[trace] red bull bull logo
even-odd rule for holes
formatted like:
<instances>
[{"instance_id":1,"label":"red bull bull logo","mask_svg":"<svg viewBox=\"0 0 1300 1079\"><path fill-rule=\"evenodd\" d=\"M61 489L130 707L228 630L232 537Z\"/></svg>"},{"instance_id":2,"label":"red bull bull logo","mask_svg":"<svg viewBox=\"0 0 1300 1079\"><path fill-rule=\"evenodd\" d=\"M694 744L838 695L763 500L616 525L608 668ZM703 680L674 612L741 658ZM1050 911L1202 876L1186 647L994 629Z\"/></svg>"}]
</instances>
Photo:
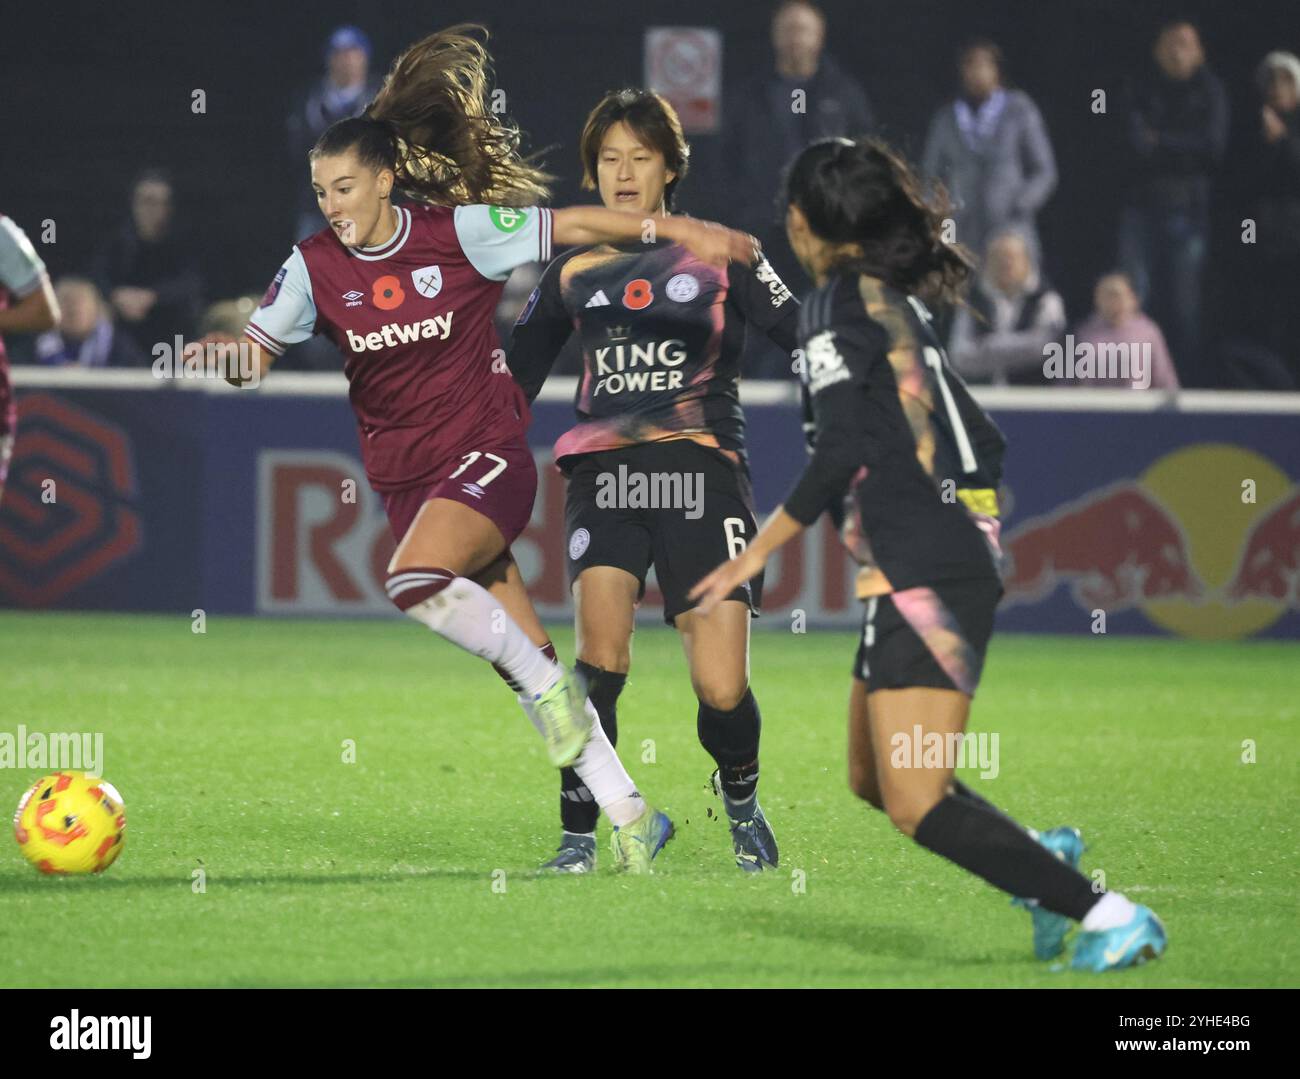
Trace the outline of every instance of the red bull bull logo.
<instances>
[{"instance_id":1,"label":"red bull bull logo","mask_svg":"<svg viewBox=\"0 0 1300 1079\"><path fill-rule=\"evenodd\" d=\"M1118 610L1140 605L1147 599L1181 596L1193 599L1204 591L1190 564L1185 535L1177 520L1137 483L1122 483L1085 496L1048 516L1028 523L1009 538L1006 546L1011 572L1006 584L1008 602L1043 599L1063 581L1068 582L1076 602L1085 607Z\"/></svg>"},{"instance_id":2,"label":"red bull bull logo","mask_svg":"<svg viewBox=\"0 0 1300 1079\"><path fill-rule=\"evenodd\" d=\"M1203 444L1182 448L1159 458L1136 479L1107 485L1015 528L1006 539L1006 606L1042 602L1064 585L1081 608L1112 613L1137 608L1155 625L1180 635L1206 639L1238 638L1265 629L1298 603L1300 584L1300 488L1266 457L1235 445Z\"/></svg>"},{"instance_id":3,"label":"red bull bull logo","mask_svg":"<svg viewBox=\"0 0 1300 1079\"><path fill-rule=\"evenodd\" d=\"M1262 514L1250 531L1236 571L1228 588L1229 597L1238 601L1251 597L1267 599L1289 606L1296 606L1300 584L1300 487Z\"/></svg>"}]
</instances>

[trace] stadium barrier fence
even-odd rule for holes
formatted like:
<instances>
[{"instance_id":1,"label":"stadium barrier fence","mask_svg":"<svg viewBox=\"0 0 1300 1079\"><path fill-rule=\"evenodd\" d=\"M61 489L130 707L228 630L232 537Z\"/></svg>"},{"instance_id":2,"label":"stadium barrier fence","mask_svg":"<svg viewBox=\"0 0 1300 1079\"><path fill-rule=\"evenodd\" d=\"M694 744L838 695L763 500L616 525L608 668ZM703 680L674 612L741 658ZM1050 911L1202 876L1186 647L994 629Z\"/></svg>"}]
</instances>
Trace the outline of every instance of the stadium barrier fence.
<instances>
[{"instance_id":1,"label":"stadium barrier fence","mask_svg":"<svg viewBox=\"0 0 1300 1079\"><path fill-rule=\"evenodd\" d=\"M382 579L393 544L379 500L365 482L342 374L274 372L257 390L238 390L211 380L158 380L149 370L14 369L19 430L0 514L0 603L7 607L316 616L392 616ZM1007 435L1002 536L1007 581L998 627L1012 632L1159 633L1201 638L1300 637L1300 394L1198 391L1169 393L1073 388L976 388L976 396ZM541 614L546 618L569 619L562 481L548 449L571 422L575 379L553 378L535 405L530 435L541 477L531 525L513 549ZM761 628L791 629L857 626L861 613L853 594L854 569L825 520L768 565ZM807 462L793 383L742 382L751 468L760 518L778 504ZM657 623L660 600L652 579L639 617Z\"/></svg>"}]
</instances>

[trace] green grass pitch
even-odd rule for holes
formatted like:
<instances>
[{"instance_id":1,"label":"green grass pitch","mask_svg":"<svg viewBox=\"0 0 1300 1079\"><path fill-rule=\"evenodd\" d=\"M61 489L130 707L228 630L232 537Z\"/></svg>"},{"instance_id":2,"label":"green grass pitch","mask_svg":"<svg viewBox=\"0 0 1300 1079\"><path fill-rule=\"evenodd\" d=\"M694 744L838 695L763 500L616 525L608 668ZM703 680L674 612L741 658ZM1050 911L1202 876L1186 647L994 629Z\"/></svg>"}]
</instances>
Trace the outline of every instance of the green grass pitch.
<instances>
[{"instance_id":1,"label":"green grass pitch","mask_svg":"<svg viewBox=\"0 0 1300 1079\"><path fill-rule=\"evenodd\" d=\"M124 794L129 838L118 862L100 878L41 878L8 839L0 855L0 986L1126 986L1272 986L1297 984L1297 813L1300 785L1296 644L1208 644L1158 639L995 637L970 729L999 734L999 776L989 781L964 771L966 782L1027 825L1078 824L1090 846L1083 866L1161 914L1171 937L1166 958L1140 969L1101 976L1056 972L1031 958L1029 918L994 890L906 840L846 789L844 716L853 633L755 633L752 681L764 715L762 800L781 844L781 869L752 878L737 870L707 781L712 765L695 740L695 707L676 635L660 627L637 631L632 677L620 705L620 749L645 793L675 818L679 832L647 879L614 875L602 821L599 872L586 878L532 876L558 839L558 785L539 740L489 667L409 623L209 618L205 635L192 634L189 617L0 613L0 730L104 732L104 774ZM0 769L0 798L13 805L38 772ZM572 632L554 627L561 656L572 658ZM355 740L356 763L343 763L346 739ZM207 890L195 893L194 870L204 870ZM1242 762L1248 738L1257 761Z\"/></svg>"}]
</instances>

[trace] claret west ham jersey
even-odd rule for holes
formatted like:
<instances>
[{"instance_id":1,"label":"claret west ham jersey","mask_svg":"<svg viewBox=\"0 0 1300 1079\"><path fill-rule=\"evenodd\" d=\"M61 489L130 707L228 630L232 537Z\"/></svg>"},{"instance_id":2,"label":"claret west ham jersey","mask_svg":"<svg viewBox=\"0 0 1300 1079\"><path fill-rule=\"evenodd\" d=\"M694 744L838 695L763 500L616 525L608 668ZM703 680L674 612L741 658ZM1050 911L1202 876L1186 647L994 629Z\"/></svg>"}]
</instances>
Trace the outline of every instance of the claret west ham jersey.
<instances>
[{"instance_id":1,"label":"claret west ham jersey","mask_svg":"<svg viewBox=\"0 0 1300 1079\"><path fill-rule=\"evenodd\" d=\"M703 262L677 243L582 247L560 257L549 267L521 315L512 337L508 364L530 400L535 397L566 340L576 330L581 339L584 364L575 402L579 423L555 443L555 460L567 469L566 458L648 442L687 438L743 458L744 422L738 394L739 364L747 324L757 328L788 352L797 344L798 303L765 259L752 268L735 262L723 270Z\"/></svg>"},{"instance_id":2,"label":"claret west ham jersey","mask_svg":"<svg viewBox=\"0 0 1300 1079\"><path fill-rule=\"evenodd\" d=\"M24 298L41 287L45 266L25 233L10 218L0 215L0 310L6 309L13 302ZM0 438L13 429L15 421L15 408L10 388L7 359L2 339L0 341ZM6 471L2 445L0 448L0 483Z\"/></svg>"},{"instance_id":3,"label":"claret west ham jersey","mask_svg":"<svg viewBox=\"0 0 1300 1079\"><path fill-rule=\"evenodd\" d=\"M398 227L388 242L369 248L347 248L328 227L299 244L276 275L245 333L276 355L315 332L327 335L343 353L351 403L357 417L364 463L371 485L380 492L410 488L431 479L445 462L464 453L467 442L523 435L528 419L527 402L506 367L492 317L512 268L551 257L551 210L474 205L452 208L416 204L397 207Z\"/></svg>"}]
</instances>

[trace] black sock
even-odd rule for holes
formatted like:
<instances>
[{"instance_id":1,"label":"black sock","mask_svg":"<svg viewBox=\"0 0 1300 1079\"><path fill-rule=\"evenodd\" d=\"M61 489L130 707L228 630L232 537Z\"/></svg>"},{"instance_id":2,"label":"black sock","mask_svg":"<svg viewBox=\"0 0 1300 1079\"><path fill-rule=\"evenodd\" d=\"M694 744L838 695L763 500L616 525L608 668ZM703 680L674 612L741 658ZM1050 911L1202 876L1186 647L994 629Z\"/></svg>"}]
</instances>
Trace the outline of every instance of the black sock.
<instances>
[{"instance_id":1,"label":"black sock","mask_svg":"<svg viewBox=\"0 0 1300 1079\"><path fill-rule=\"evenodd\" d=\"M1024 827L999 808L978 795L970 788L954 777L952 781L954 795L972 804L983 807L1011 821L1018 827Z\"/></svg>"},{"instance_id":2,"label":"black sock","mask_svg":"<svg viewBox=\"0 0 1300 1079\"><path fill-rule=\"evenodd\" d=\"M588 696L600 717L601 726L612 745L617 744L617 700L623 689L627 675L608 671L577 660L575 670L586 680ZM582 834L594 832L600 811L592 795L572 767L561 769L561 812L562 826L565 831Z\"/></svg>"},{"instance_id":3,"label":"black sock","mask_svg":"<svg viewBox=\"0 0 1300 1079\"><path fill-rule=\"evenodd\" d=\"M717 763L723 792L732 803L746 802L755 792L759 776L759 746L761 730L761 715L751 690L747 689L744 698L729 712L718 711L700 702L697 715L697 729L700 743Z\"/></svg>"},{"instance_id":4,"label":"black sock","mask_svg":"<svg viewBox=\"0 0 1300 1079\"><path fill-rule=\"evenodd\" d=\"M1080 921L1100 897L1086 876L1056 858L1022 827L993 807L977 804L951 794L935 805L919 823L914 837L917 843L944 857L1013 896L1034 900L1046 909Z\"/></svg>"},{"instance_id":5,"label":"black sock","mask_svg":"<svg viewBox=\"0 0 1300 1079\"><path fill-rule=\"evenodd\" d=\"M973 804L987 808L1005 816L1005 814L960 781L955 776L952 780L953 794Z\"/></svg>"}]
</instances>

